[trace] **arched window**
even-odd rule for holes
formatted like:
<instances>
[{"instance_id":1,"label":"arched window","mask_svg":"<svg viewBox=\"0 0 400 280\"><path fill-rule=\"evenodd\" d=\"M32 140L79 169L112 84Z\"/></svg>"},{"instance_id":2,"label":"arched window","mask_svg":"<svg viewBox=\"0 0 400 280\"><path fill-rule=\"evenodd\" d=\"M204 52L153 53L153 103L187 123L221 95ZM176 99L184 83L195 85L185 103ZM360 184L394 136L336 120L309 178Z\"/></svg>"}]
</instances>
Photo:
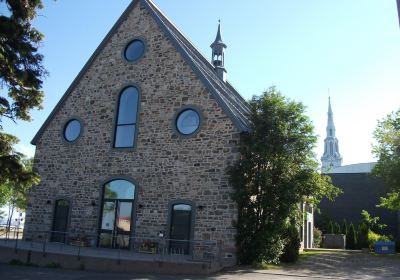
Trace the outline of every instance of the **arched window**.
<instances>
[{"instance_id":1,"label":"arched window","mask_svg":"<svg viewBox=\"0 0 400 280\"><path fill-rule=\"evenodd\" d=\"M133 86L129 86L124 89L121 93L119 99L117 117L115 132L114 145L115 148L130 148L134 147L135 143L136 126L138 109L139 99L139 93L137 88Z\"/></svg>"},{"instance_id":2,"label":"arched window","mask_svg":"<svg viewBox=\"0 0 400 280\"><path fill-rule=\"evenodd\" d=\"M130 243L133 218L132 217L135 195L135 185L129 181L120 179L110 181L104 185L102 208L102 212L100 228L100 236L99 245L100 247L119 248L129 248Z\"/></svg>"}]
</instances>

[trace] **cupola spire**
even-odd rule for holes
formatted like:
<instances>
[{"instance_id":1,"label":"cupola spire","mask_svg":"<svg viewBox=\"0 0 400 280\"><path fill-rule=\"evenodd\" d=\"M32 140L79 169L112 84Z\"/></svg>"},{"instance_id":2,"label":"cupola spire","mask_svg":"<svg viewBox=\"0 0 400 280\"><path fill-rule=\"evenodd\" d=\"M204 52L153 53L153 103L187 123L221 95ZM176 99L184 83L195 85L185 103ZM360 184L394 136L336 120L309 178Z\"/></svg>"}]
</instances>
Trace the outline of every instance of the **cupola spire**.
<instances>
[{"instance_id":1,"label":"cupola spire","mask_svg":"<svg viewBox=\"0 0 400 280\"><path fill-rule=\"evenodd\" d=\"M225 82L226 82L226 75L227 71L225 70L224 63L225 60L224 55L225 50L228 46L223 42L221 32L221 23L219 19L218 29L217 34L215 40L211 45L212 51L212 59L211 61L213 65L218 76Z\"/></svg>"},{"instance_id":2,"label":"cupola spire","mask_svg":"<svg viewBox=\"0 0 400 280\"><path fill-rule=\"evenodd\" d=\"M342 165L342 157L339 152L338 140L336 137L336 130L334 125L333 116L330 97L329 96L328 107L328 119L326 131L327 136L324 141L324 153L321 158L322 166L322 172L328 172L333 167L337 167Z\"/></svg>"}]
</instances>

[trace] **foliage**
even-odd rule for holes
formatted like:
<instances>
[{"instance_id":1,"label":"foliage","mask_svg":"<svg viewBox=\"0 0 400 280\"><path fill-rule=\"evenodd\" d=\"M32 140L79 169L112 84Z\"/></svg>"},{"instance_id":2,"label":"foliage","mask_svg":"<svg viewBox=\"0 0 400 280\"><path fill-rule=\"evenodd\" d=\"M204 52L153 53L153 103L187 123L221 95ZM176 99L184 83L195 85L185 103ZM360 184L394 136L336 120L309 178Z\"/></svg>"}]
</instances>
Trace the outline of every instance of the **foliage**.
<instances>
[{"instance_id":1,"label":"foliage","mask_svg":"<svg viewBox=\"0 0 400 280\"><path fill-rule=\"evenodd\" d=\"M328 228L328 234L334 234L334 223L331 219L331 221L329 221Z\"/></svg>"},{"instance_id":2,"label":"foliage","mask_svg":"<svg viewBox=\"0 0 400 280\"><path fill-rule=\"evenodd\" d=\"M7 225L10 226L12 217L15 209L25 210L27 206L27 195L30 188L34 185L38 184L40 180L38 175L32 171L33 159L21 159L22 170L23 171L19 172L28 178L24 180L14 180L14 182L7 181L0 185L0 206L7 205L8 207L7 221Z\"/></svg>"},{"instance_id":3,"label":"foliage","mask_svg":"<svg viewBox=\"0 0 400 280\"><path fill-rule=\"evenodd\" d=\"M17 138L11 135L4 133L0 133L0 194L3 194L0 197L0 205L5 204L1 199L5 197L1 190L3 185L13 185L20 186L29 185L33 184L38 181L37 175L33 172L32 172L31 168L27 168L23 161L24 155L15 151L13 147L14 144L18 143Z\"/></svg>"},{"instance_id":4,"label":"foliage","mask_svg":"<svg viewBox=\"0 0 400 280\"><path fill-rule=\"evenodd\" d=\"M286 229L284 237L285 239L285 246L283 250L283 254L280 257L280 261L283 262L288 263L292 263L297 261L299 257L299 250L301 245L300 236L297 226L292 224Z\"/></svg>"},{"instance_id":5,"label":"foliage","mask_svg":"<svg viewBox=\"0 0 400 280\"><path fill-rule=\"evenodd\" d=\"M341 234L341 229L339 223L335 222L334 225L334 234Z\"/></svg>"},{"instance_id":6,"label":"foliage","mask_svg":"<svg viewBox=\"0 0 400 280\"><path fill-rule=\"evenodd\" d=\"M388 189L388 193L386 198L382 198L380 206L383 207L394 210L400 210L400 108L397 111L390 114L384 119L378 122L377 127L374 132L374 137L377 143L373 147L373 154L378 158L378 162L373 170L373 174L383 179Z\"/></svg>"},{"instance_id":7,"label":"foliage","mask_svg":"<svg viewBox=\"0 0 400 280\"><path fill-rule=\"evenodd\" d=\"M322 244L322 231L317 228L318 227L314 227L313 232L313 248L320 248Z\"/></svg>"},{"instance_id":8,"label":"foliage","mask_svg":"<svg viewBox=\"0 0 400 280\"><path fill-rule=\"evenodd\" d=\"M36 10L43 8L41 0L28 0L24 1L0 0L0 4L5 2L9 15L0 15L0 84L1 88L6 87L8 91L7 96L0 96L0 123L2 117L6 117L14 121L17 119L30 120L29 110L35 108L41 109L43 94L41 90L42 84L42 78L47 74L42 65L43 56L37 52L43 38L43 35L31 25L31 21L36 17Z\"/></svg>"},{"instance_id":9,"label":"foliage","mask_svg":"<svg viewBox=\"0 0 400 280\"><path fill-rule=\"evenodd\" d=\"M235 225L237 229L237 239L239 261L246 264L257 262L277 263L285 244L285 239L282 235L290 218L296 218L299 222L301 215L300 206L304 201L315 206L325 196L332 200L340 191L331 184L329 177L320 175L318 171L318 163L313 152L317 139L313 131L313 127L308 117L304 115L305 108L302 104L288 100L279 93L275 88L271 87L259 97L253 97L249 103L251 124L251 133L243 134L241 138L240 149L241 157L229 171L231 183L234 189L233 198L238 206L238 219Z\"/></svg>"},{"instance_id":10,"label":"foliage","mask_svg":"<svg viewBox=\"0 0 400 280\"><path fill-rule=\"evenodd\" d=\"M370 244L369 243L369 236L370 232L376 232L386 227L386 225L384 224L379 224L379 217L372 217L367 211L363 210L362 209L361 216L362 218L360 223L358 226L357 242L357 246L359 249L364 248L368 248Z\"/></svg>"},{"instance_id":11,"label":"foliage","mask_svg":"<svg viewBox=\"0 0 400 280\"><path fill-rule=\"evenodd\" d=\"M348 226L346 218L345 220L344 218L342 223L341 230L341 234L347 235L348 233Z\"/></svg>"},{"instance_id":12,"label":"foliage","mask_svg":"<svg viewBox=\"0 0 400 280\"><path fill-rule=\"evenodd\" d=\"M383 229L387 226L384 224L380 224L379 221L380 218L378 217L372 217L366 210L362 210L361 214L362 220L361 219L361 224L364 224L367 230L371 230L375 232Z\"/></svg>"},{"instance_id":13,"label":"foliage","mask_svg":"<svg viewBox=\"0 0 400 280\"><path fill-rule=\"evenodd\" d=\"M384 235L380 235L370 230L369 229L367 237L368 239L368 247L371 249L375 248L374 247L374 243L378 241L391 241L390 238Z\"/></svg>"},{"instance_id":14,"label":"foliage","mask_svg":"<svg viewBox=\"0 0 400 280\"><path fill-rule=\"evenodd\" d=\"M23 155L16 152L13 146L18 142L17 138L4 132L1 125L3 117L15 121L19 119L28 121L32 119L29 114L30 110L35 108L40 109L42 104L43 94L41 90L42 84L42 80L47 74L42 65L43 56L37 52L43 37L39 31L32 27L31 22L36 16L36 10L42 8L41 0L28 0L24 1L0 0L0 4L7 9L0 16L0 205L4 205L10 197L17 200L11 203L18 205L23 204L23 199L19 194L24 193L26 188L38 182L39 178L32 170L28 170L23 161Z\"/></svg>"},{"instance_id":15,"label":"foliage","mask_svg":"<svg viewBox=\"0 0 400 280\"><path fill-rule=\"evenodd\" d=\"M356 249L357 241L357 234L354 226L353 223L350 223L350 225L348 229L348 233L346 236L346 245L347 249L353 250Z\"/></svg>"}]
</instances>

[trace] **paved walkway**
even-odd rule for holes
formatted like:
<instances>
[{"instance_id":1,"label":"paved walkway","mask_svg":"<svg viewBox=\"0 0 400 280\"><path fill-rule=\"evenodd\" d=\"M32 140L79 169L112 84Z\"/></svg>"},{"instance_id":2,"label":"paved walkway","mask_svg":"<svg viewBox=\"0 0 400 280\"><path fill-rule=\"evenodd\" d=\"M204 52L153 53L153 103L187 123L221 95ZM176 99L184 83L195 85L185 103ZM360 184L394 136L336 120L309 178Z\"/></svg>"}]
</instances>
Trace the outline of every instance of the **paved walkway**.
<instances>
[{"instance_id":1,"label":"paved walkway","mask_svg":"<svg viewBox=\"0 0 400 280\"><path fill-rule=\"evenodd\" d=\"M383 279L387 280L400 279L400 257L380 256L374 256L369 254L340 252L311 256L300 263L281 270L254 270L241 267L226 271L210 276L174 276L152 275L126 274L112 274L83 271L72 271L61 269L53 269L18 266L13 266L0 264L0 279L51 280L55 279L60 280L107 280L111 279L116 280L131 280L135 279L142 280L195 280L199 279L216 280L261 280L268 279L275 280L324 279L361 279L365 280L376 279Z\"/></svg>"}]
</instances>

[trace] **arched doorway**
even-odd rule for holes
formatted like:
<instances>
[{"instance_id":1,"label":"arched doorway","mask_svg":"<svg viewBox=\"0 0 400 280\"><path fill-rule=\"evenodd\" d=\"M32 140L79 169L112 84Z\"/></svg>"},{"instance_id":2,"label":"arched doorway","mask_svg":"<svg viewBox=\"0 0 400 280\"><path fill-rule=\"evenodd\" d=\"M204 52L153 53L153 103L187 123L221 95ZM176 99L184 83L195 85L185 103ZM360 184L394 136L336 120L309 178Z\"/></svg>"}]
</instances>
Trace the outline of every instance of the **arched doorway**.
<instances>
[{"instance_id":1,"label":"arched doorway","mask_svg":"<svg viewBox=\"0 0 400 280\"><path fill-rule=\"evenodd\" d=\"M132 228L133 215L135 192L135 186L132 182L125 180L119 179L110 181L103 186L103 197L101 215L100 232L99 247L115 248L128 249L130 246L130 240Z\"/></svg>"},{"instance_id":2,"label":"arched doorway","mask_svg":"<svg viewBox=\"0 0 400 280\"><path fill-rule=\"evenodd\" d=\"M67 232L69 216L70 207L70 203L68 200L64 199L60 199L55 201L55 203L53 221L51 236L50 241L53 242L58 242L65 243L66 241Z\"/></svg>"},{"instance_id":3,"label":"arched doorway","mask_svg":"<svg viewBox=\"0 0 400 280\"><path fill-rule=\"evenodd\" d=\"M175 203L171 205L170 214L170 223L169 236L170 240L169 244L169 248L172 253L185 254L189 254L191 246L190 242L193 232L193 209L192 205L184 203Z\"/></svg>"}]
</instances>

